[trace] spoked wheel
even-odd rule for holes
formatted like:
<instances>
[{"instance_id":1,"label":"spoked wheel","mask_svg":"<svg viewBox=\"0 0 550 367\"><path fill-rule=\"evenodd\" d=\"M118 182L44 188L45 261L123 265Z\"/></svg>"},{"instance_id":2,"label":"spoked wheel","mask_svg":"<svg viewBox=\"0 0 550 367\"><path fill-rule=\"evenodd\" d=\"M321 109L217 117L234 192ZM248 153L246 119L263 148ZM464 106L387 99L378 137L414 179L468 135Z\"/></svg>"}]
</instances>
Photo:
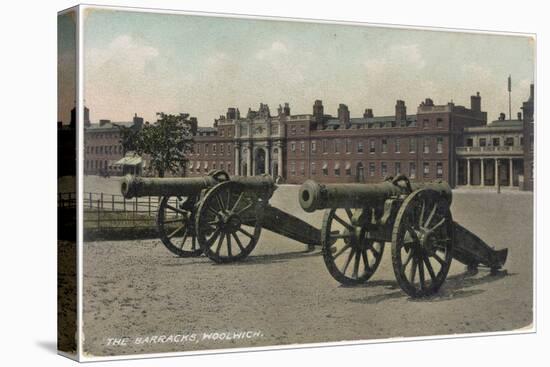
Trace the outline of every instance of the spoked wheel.
<instances>
[{"instance_id":1,"label":"spoked wheel","mask_svg":"<svg viewBox=\"0 0 550 367\"><path fill-rule=\"evenodd\" d=\"M196 219L197 239L205 255L217 263L224 263L237 261L247 257L255 247L261 231L260 215L263 202L258 198L252 195L246 195L239 183L230 181L217 184L204 197L198 209Z\"/></svg>"},{"instance_id":2,"label":"spoked wheel","mask_svg":"<svg viewBox=\"0 0 550 367\"><path fill-rule=\"evenodd\" d=\"M421 189L414 192L405 199L397 215L392 234L392 260L395 276L401 288L412 297L418 297L427 296L437 292L445 280L449 270L452 259L453 239L453 223L448 202L435 191L427 189Z\"/></svg>"},{"instance_id":3,"label":"spoked wheel","mask_svg":"<svg viewBox=\"0 0 550 367\"><path fill-rule=\"evenodd\" d=\"M374 274L380 263L384 248L384 243L370 238L367 230L363 227L352 224L353 212L349 209L331 209L326 211L324 216L321 236L322 240L322 249L324 261L329 272L336 280L345 285L355 285L364 283Z\"/></svg>"},{"instance_id":4,"label":"spoked wheel","mask_svg":"<svg viewBox=\"0 0 550 367\"><path fill-rule=\"evenodd\" d=\"M201 255L202 251L196 239L194 217L196 197L162 197L157 215L157 227L161 241L171 252L181 257L193 257Z\"/></svg>"}]
</instances>

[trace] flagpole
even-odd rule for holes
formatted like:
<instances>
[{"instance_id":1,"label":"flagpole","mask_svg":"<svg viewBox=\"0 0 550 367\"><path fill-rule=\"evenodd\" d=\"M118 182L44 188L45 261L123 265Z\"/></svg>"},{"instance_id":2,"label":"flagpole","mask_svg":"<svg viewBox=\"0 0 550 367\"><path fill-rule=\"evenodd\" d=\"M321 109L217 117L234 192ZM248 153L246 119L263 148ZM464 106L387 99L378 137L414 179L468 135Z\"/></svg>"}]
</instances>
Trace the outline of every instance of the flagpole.
<instances>
[{"instance_id":1,"label":"flagpole","mask_svg":"<svg viewBox=\"0 0 550 367\"><path fill-rule=\"evenodd\" d=\"M509 75L508 79L508 83L509 101L509 120L513 119L512 118L511 111L511 75Z\"/></svg>"}]
</instances>

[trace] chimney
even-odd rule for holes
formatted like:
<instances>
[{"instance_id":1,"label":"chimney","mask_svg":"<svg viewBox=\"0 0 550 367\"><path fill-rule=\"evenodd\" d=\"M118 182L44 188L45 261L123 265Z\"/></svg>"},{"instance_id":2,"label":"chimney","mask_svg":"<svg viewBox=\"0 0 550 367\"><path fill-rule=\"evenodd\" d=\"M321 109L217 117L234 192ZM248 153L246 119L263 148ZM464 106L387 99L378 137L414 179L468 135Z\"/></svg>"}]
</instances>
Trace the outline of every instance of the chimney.
<instances>
[{"instance_id":1,"label":"chimney","mask_svg":"<svg viewBox=\"0 0 550 367\"><path fill-rule=\"evenodd\" d=\"M365 109L363 116L365 119L368 118L373 118L373 110L369 108Z\"/></svg>"},{"instance_id":2,"label":"chimney","mask_svg":"<svg viewBox=\"0 0 550 367\"><path fill-rule=\"evenodd\" d=\"M475 112L481 112L481 98L479 92L477 92L476 95L472 96L471 97L471 110Z\"/></svg>"},{"instance_id":3,"label":"chimney","mask_svg":"<svg viewBox=\"0 0 550 367\"><path fill-rule=\"evenodd\" d=\"M534 99L534 84L530 84L530 92L529 101L533 101Z\"/></svg>"},{"instance_id":4,"label":"chimney","mask_svg":"<svg viewBox=\"0 0 550 367\"><path fill-rule=\"evenodd\" d=\"M284 105L283 112L285 116L290 116L290 110L289 103L286 102Z\"/></svg>"},{"instance_id":5,"label":"chimney","mask_svg":"<svg viewBox=\"0 0 550 367\"><path fill-rule=\"evenodd\" d=\"M198 122L196 117L191 117L190 116L189 121L191 132L192 135L196 135L198 128Z\"/></svg>"},{"instance_id":6,"label":"chimney","mask_svg":"<svg viewBox=\"0 0 550 367\"><path fill-rule=\"evenodd\" d=\"M84 107L84 126L86 126L87 127L91 125L89 114L89 109L86 107Z\"/></svg>"},{"instance_id":7,"label":"chimney","mask_svg":"<svg viewBox=\"0 0 550 367\"><path fill-rule=\"evenodd\" d=\"M237 109L229 107L227 111L226 116L227 119L230 120L236 119L236 110Z\"/></svg>"},{"instance_id":8,"label":"chimney","mask_svg":"<svg viewBox=\"0 0 550 367\"><path fill-rule=\"evenodd\" d=\"M397 100L395 108L395 111L396 123L398 123L406 121L406 107L405 102L401 100Z\"/></svg>"},{"instance_id":9,"label":"chimney","mask_svg":"<svg viewBox=\"0 0 550 367\"><path fill-rule=\"evenodd\" d=\"M343 104L339 104L338 113L338 120L347 128L349 127L350 117L349 109L348 109L347 105Z\"/></svg>"},{"instance_id":10,"label":"chimney","mask_svg":"<svg viewBox=\"0 0 550 367\"><path fill-rule=\"evenodd\" d=\"M99 122L99 126L104 126L106 124L112 122L108 119L100 119Z\"/></svg>"},{"instance_id":11,"label":"chimney","mask_svg":"<svg viewBox=\"0 0 550 367\"><path fill-rule=\"evenodd\" d=\"M505 113L502 113L502 111L499 115L499 116L498 120L500 121L504 121L505 119Z\"/></svg>"},{"instance_id":12,"label":"chimney","mask_svg":"<svg viewBox=\"0 0 550 367\"><path fill-rule=\"evenodd\" d=\"M141 129L142 128L144 119L143 118L138 116L136 112L133 118L133 123L134 127Z\"/></svg>"},{"instance_id":13,"label":"chimney","mask_svg":"<svg viewBox=\"0 0 550 367\"><path fill-rule=\"evenodd\" d=\"M313 115L314 117L317 122L321 122L323 118L324 114L324 108L321 100L315 100L313 107Z\"/></svg>"}]
</instances>

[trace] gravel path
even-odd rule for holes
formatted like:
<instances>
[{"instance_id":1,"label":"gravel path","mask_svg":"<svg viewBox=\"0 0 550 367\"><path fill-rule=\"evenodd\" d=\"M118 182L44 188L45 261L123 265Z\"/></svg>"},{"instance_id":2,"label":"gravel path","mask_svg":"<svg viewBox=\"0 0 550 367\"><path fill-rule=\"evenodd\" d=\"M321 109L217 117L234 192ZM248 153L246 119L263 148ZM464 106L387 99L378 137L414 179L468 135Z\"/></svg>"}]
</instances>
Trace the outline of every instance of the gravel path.
<instances>
[{"instance_id":1,"label":"gravel path","mask_svg":"<svg viewBox=\"0 0 550 367\"><path fill-rule=\"evenodd\" d=\"M513 330L528 326L532 323L533 267L532 194L459 191L454 194L452 209L454 219L496 248L510 248L506 270L492 277L485 269L474 276L465 276L463 264L454 262L449 276L439 294L428 299L414 300L406 296L396 283L391 264L390 247L386 249L380 268L367 285L359 287L343 287L329 276L318 250L307 254L305 246L264 230L257 247L249 258L238 264L216 265L205 258L179 258L174 256L157 240L115 241L90 242L85 244L84 275L84 305L85 351L91 355L102 356L117 354L151 353L333 341ZM301 217L317 227L321 225L322 213L305 214L299 207L296 199L298 187L284 185L278 189L271 203Z\"/></svg>"}]
</instances>

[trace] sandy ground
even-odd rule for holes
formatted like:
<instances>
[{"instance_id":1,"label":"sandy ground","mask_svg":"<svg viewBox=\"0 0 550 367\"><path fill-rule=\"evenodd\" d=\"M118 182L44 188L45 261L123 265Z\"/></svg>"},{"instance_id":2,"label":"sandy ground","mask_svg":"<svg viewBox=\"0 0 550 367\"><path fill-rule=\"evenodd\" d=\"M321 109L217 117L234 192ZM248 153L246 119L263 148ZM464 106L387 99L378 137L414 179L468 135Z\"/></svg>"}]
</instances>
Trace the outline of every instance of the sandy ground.
<instances>
[{"instance_id":1,"label":"sandy ground","mask_svg":"<svg viewBox=\"0 0 550 367\"><path fill-rule=\"evenodd\" d=\"M411 299L398 287L393 273L389 245L377 272L364 287L343 287L330 276L318 251L305 253L306 246L263 230L258 246L250 257L241 263L226 265L215 265L206 258L179 258L174 256L157 240L113 241L91 242L84 244L84 309L85 351L91 355L101 356L119 354L149 353L366 339L513 330L529 326L532 321L533 293L533 275L532 194L519 192L496 193L473 191L456 191L452 208L454 219L497 248L509 247L510 251L504 271L493 277L484 269L474 276L465 276L463 265L454 261L449 277L438 295L422 300ZM322 213L307 214L300 209L296 199L298 186L281 186L270 202L320 227ZM226 332L242 336L231 340L207 339ZM125 345L112 345L110 338L120 338Z\"/></svg>"}]
</instances>

